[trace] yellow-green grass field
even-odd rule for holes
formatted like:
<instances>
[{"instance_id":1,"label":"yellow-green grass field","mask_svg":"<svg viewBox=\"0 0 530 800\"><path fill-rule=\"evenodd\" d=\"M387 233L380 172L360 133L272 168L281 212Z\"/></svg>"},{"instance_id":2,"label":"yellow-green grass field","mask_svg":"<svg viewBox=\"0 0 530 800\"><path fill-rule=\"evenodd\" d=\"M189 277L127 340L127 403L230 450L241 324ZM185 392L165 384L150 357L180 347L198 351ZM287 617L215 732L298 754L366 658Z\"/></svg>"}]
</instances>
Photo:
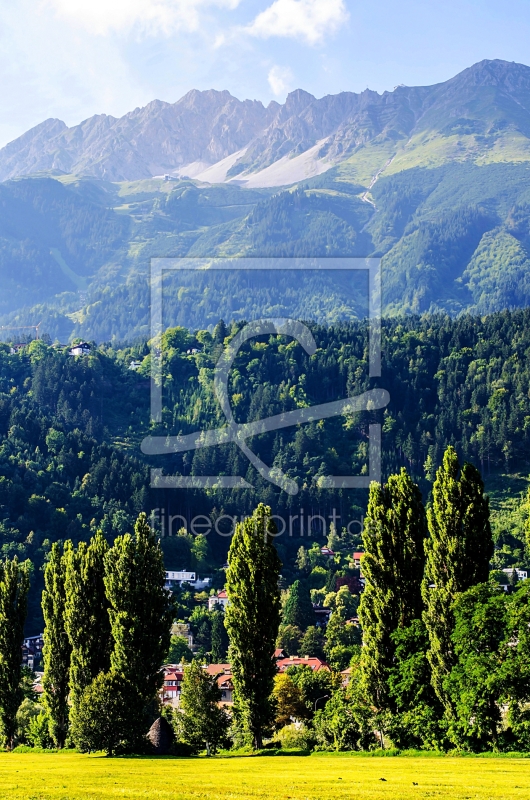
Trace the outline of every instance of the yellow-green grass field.
<instances>
[{"instance_id":1,"label":"yellow-green grass field","mask_svg":"<svg viewBox=\"0 0 530 800\"><path fill-rule=\"evenodd\" d=\"M0 754L0 798L32 800L55 800L144 798L150 800L240 800L246 798L270 798L284 800L408 800L412 798L443 798L447 800L481 800L530 798L530 761L522 758L422 757L409 756L387 757L366 757L350 754L298 756L187 758L109 758L99 755L81 755L74 753L20 753Z\"/></svg>"}]
</instances>

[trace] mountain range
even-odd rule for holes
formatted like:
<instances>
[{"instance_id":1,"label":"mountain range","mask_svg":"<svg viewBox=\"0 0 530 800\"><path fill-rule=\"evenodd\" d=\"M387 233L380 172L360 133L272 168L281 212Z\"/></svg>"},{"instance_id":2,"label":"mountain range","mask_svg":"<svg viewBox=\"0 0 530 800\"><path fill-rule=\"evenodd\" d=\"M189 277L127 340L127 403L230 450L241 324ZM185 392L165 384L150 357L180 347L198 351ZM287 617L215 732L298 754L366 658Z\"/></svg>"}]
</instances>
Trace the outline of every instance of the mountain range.
<instances>
[{"instance_id":1,"label":"mountain range","mask_svg":"<svg viewBox=\"0 0 530 800\"><path fill-rule=\"evenodd\" d=\"M167 174L190 177L214 183L237 180L243 186L278 186L310 177L362 154L367 147L387 149L396 162L392 172L428 157L475 157L497 161L505 144L530 156L530 67L501 61L482 61L444 83L428 87L398 87L381 95L368 89L360 94L344 92L319 99L299 89L289 94L283 106L273 101L265 108L260 101L238 100L227 91L191 91L174 104L154 101L119 118L98 114L71 128L58 119L48 119L0 150L0 181L45 170L115 181L133 181Z\"/></svg>"},{"instance_id":2,"label":"mountain range","mask_svg":"<svg viewBox=\"0 0 530 800\"><path fill-rule=\"evenodd\" d=\"M444 311L454 314L469 310L481 313L530 304L529 258L530 226L530 67L496 60L482 61L442 84L423 87L398 86L391 92L340 93L318 99L300 89L289 94L284 104L235 99L228 91L192 91L173 105L157 100L120 118L99 114L71 128L55 118L46 120L0 150L0 314L4 323L25 322L43 314L52 334L93 336L107 338L139 335L147 330L147 275L151 256L213 255L383 256L384 274L383 296L386 313ZM208 303L196 287L193 302ZM221 309L213 306L204 310L212 319Z\"/></svg>"}]
</instances>

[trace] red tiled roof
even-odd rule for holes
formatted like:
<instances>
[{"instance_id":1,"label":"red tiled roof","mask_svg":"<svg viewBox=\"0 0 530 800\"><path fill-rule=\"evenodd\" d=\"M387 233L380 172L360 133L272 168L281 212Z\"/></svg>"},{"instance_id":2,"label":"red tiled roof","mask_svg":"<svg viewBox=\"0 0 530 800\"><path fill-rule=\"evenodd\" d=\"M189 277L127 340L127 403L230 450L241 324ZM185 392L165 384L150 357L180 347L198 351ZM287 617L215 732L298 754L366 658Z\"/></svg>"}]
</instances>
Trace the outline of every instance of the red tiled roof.
<instances>
[{"instance_id":1,"label":"red tiled roof","mask_svg":"<svg viewBox=\"0 0 530 800\"><path fill-rule=\"evenodd\" d=\"M210 664L206 667L206 671L211 675L217 675L221 673L226 674L231 674L231 665L227 663L225 664Z\"/></svg>"},{"instance_id":2,"label":"red tiled roof","mask_svg":"<svg viewBox=\"0 0 530 800\"><path fill-rule=\"evenodd\" d=\"M300 666L305 665L310 667L314 672L323 669L329 671L329 667L326 663L315 657L311 657L307 658L303 657L289 657L277 661L277 665L280 672L284 671L288 668L294 666Z\"/></svg>"}]
</instances>

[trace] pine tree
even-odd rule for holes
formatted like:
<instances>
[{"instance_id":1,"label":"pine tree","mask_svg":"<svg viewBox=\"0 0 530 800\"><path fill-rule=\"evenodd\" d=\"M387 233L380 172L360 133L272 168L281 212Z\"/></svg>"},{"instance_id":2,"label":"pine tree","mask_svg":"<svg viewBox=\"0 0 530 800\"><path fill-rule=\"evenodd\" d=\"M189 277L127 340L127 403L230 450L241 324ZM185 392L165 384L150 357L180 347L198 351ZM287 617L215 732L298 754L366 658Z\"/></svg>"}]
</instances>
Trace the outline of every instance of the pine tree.
<instances>
[{"instance_id":1,"label":"pine tree","mask_svg":"<svg viewBox=\"0 0 530 800\"><path fill-rule=\"evenodd\" d=\"M450 446L444 454L442 466L438 469L433 487L432 504L428 510L428 523L430 538L426 540L426 573L422 588L425 605L424 620L429 636L428 658L431 666L433 687L439 699L450 713L454 711L449 694L444 687L444 683L456 662L451 639L454 627L454 616L452 605L458 593L466 591L470 587L488 580L490 559L493 554L493 543L489 519L489 500L484 494L484 486L478 470L472 465L465 463L461 470L456 451Z\"/></svg>"},{"instance_id":2,"label":"pine tree","mask_svg":"<svg viewBox=\"0 0 530 800\"><path fill-rule=\"evenodd\" d=\"M0 561L0 722L1 732L9 748L12 749L16 730L16 714L24 696L21 680L22 676L21 656L27 607L27 597L29 588L30 562L19 563L16 556L11 560Z\"/></svg>"},{"instance_id":3,"label":"pine tree","mask_svg":"<svg viewBox=\"0 0 530 800\"><path fill-rule=\"evenodd\" d=\"M170 642L170 628L173 617L173 608L169 592L164 588L165 576L162 550L149 526L146 515L141 513L136 523L134 535L126 534L117 538L105 557L105 588L108 601L113 647L110 660L112 672L118 675L131 684L146 705L154 698L162 682L161 667L166 657Z\"/></svg>"},{"instance_id":4,"label":"pine tree","mask_svg":"<svg viewBox=\"0 0 530 800\"><path fill-rule=\"evenodd\" d=\"M276 532L269 507L259 504L252 516L237 525L229 550L226 586L230 603L227 607L225 618L230 641L229 656L232 665L235 694L235 711L243 728L250 736L254 747L261 748L264 730L273 723L274 715L270 699L276 667L274 656L275 644L280 622L280 592L278 586L281 564L272 539Z\"/></svg>"},{"instance_id":5,"label":"pine tree","mask_svg":"<svg viewBox=\"0 0 530 800\"><path fill-rule=\"evenodd\" d=\"M284 625L293 625L304 631L315 622L315 615L308 587L304 582L297 580L292 584L286 604L283 610L283 617L282 621Z\"/></svg>"},{"instance_id":6,"label":"pine tree","mask_svg":"<svg viewBox=\"0 0 530 800\"><path fill-rule=\"evenodd\" d=\"M385 709L389 703L387 681L388 672L393 663L395 648L390 635L397 629L407 627L413 619L420 617L422 612L421 584L424 570L424 541L426 534L426 521L420 490L403 468L399 474L392 475L384 487L372 482L363 534L365 553L362 560L362 568L365 579L365 587L359 608L359 616L363 631L362 669L363 679L369 700L378 709Z\"/></svg>"},{"instance_id":7,"label":"pine tree","mask_svg":"<svg viewBox=\"0 0 530 800\"><path fill-rule=\"evenodd\" d=\"M76 551L71 545L65 549L65 585L66 593L65 626L72 649L70 672L70 687L71 717L75 712L80 695L99 673L108 671L110 664L111 636L109 615L104 583L104 559L109 546L99 530L88 545L81 541Z\"/></svg>"},{"instance_id":8,"label":"pine tree","mask_svg":"<svg viewBox=\"0 0 530 800\"><path fill-rule=\"evenodd\" d=\"M196 753L205 747L208 755L216 753L226 740L229 723L229 718L227 712L219 706L221 695L216 676L210 674L203 668L198 659L194 659L184 670L184 675L177 721L181 740L192 747Z\"/></svg>"},{"instance_id":9,"label":"pine tree","mask_svg":"<svg viewBox=\"0 0 530 800\"><path fill-rule=\"evenodd\" d=\"M69 711L68 705L71 646L65 629L65 605L66 601L65 582L65 560L58 543L53 543L44 574L44 589L42 595L42 606L45 624L43 654L44 660L43 699L51 720L51 734L57 747L63 747L67 736Z\"/></svg>"}]
</instances>

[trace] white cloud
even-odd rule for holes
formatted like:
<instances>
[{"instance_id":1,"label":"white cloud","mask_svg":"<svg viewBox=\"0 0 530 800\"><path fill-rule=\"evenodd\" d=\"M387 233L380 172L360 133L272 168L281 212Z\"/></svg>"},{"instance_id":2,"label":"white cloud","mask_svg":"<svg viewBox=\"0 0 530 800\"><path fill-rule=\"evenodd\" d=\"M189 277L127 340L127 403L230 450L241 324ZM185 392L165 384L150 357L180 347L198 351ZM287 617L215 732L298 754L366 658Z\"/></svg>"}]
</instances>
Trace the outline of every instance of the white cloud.
<instances>
[{"instance_id":1,"label":"white cloud","mask_svg":"<svg viewBox=\"0 0 530 800\"><path fill-rule=\"evenodd\" d=\"M251 35L262 38L268 38L273 36L303 39L310 44L316 44L327 34L332 33L349 18L345 5L344 0L276 0L269 7L259 14L246 29Z\"/></svg>"},{"instance_id":2,"label":"white cloud","mask_svg":"<svg viewBox=\"0 0 530 800\"><path fill-rule=\"evenodd\" d=\"M223 8L230 10L237 8L241 0L43 0L43 5L53 8L58 16L77 25L90 33L98 35L107 35L113 32L120 33L136 32L149 35L168 35L180 30L197 31L200 27L200 11L209 7Z\"/></svg>"},{"instance_id":3,"label":"white cloud","mask_svg":"<svg viewBox=\"0 0 530 800\"><path fill-rule=\"evenodd\" d=\"M268 83L274 95L278 97L284 95L291 87L293 79L292 71L288 68L283 68L275 64L270 70L268 74Z\"/></svg>"}]
</instances>

